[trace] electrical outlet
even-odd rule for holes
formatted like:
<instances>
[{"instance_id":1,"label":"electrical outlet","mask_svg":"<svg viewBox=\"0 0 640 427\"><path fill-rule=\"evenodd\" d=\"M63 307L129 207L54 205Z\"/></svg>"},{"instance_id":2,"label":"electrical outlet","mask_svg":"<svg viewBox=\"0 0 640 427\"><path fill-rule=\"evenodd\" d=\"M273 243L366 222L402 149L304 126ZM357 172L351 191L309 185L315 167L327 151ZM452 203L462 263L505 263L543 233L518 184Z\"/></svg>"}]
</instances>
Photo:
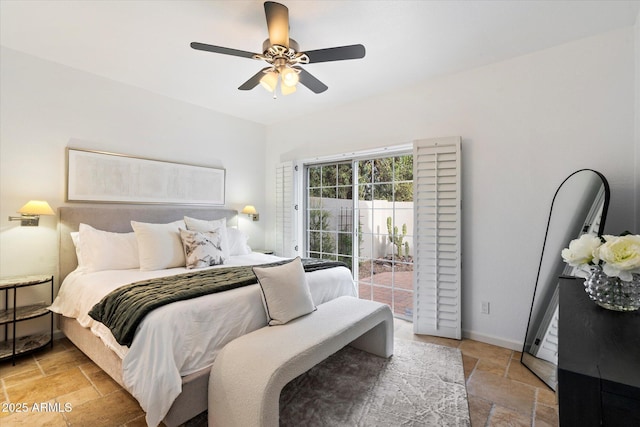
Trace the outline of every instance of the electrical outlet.
<instances>
[{"instance_id":1,"label":"electrical outlet","mask_svg":"<svg viewBox=\"0 0 640 427\"><path fill-rule=\"evenodd\" d=\"M487 301L482 301L482 314L489 314L490 312L490 303Z\"/></svg>"}]
</instances>

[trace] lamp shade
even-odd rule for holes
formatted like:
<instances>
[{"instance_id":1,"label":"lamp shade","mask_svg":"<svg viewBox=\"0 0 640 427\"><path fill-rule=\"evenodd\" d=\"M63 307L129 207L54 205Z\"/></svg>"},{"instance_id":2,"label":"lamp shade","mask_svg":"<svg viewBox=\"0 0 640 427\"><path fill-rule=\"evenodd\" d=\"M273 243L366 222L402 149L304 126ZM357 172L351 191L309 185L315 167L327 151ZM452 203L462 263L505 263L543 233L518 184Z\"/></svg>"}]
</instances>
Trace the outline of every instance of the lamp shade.
<instances>
[{"instance_id":1,"label":"lamp shade","mask_svg":"<svg viewBox=\"0 0 640 427\"><path fill-rule=\"evenodd\" d=\"M292 68L286 67L288 68L284 68L281 72L281 77L283 86L293 87L297 86L296 85L299 81L299 77L297 71Z\"/></svg>"},{"instance_id":2,"label":"lamp shade","mask_svg":"<svg viewBox=\"0 0 640 427\"><path fill-rule=\"evenodd\" d=\"M270 92L273 92L276 88L278 81L278 75L275 71L271 71L266 73L265 74L260 80L260 83L264 88Z\"/></svg>"},{"instance_id":3,"label":"lamp shade","mask_svg":"<svg viewBox=\"0 0 640 427\"><path fill-rule=\"evenodd\" d=\"M246 214L252 215L256 215L257 213L257 212L256 208L252 205L247 205L242 209L241 213Z\"/></svg>"},{"instance_id":4,"label":"lamp shade","mask_svg":"<svg viewBox=\"0 0 640 427\"><path fill-rule=\"evenodd\" d=\"M296 90L296 86L289 86L282 84L280 87L282 95L286 95L285 96L295 92Z\"/></svg>"},{"instance_id":5,"label":"lamp shade","mask_svg":"<svg viewBox=\"0 0 640 427\"><path fill-rule=\"evenodd\" d=\"M48 203L45 201L35 200L31 200L16 212L23 214L32 215L55 215L55 213Z\"/></svg>"}]
</instances>

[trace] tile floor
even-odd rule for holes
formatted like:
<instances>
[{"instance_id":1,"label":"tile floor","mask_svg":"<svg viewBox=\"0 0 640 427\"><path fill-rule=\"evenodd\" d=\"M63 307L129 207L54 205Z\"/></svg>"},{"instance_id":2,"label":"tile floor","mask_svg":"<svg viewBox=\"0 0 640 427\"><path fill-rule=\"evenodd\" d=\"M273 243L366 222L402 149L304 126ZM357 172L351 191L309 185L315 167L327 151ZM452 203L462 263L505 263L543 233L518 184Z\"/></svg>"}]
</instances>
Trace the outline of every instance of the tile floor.
<instances>
[{"instance_id":1,"label":"tile floor","mask_svg":"<svg viewBox=\"0 0 640 427\"><path fill-rule=\"evenodd\" d=\"M48 348L34 354L17 359L15 367L9 362L0 362L0 380L2 389L0 395L0 423L3 427L16 426L145 426L144 413L135 400L66 339L55 340L53 349ZM519 363L519 352L467 339L460 341L435 337L413 335L411 323L398 320L395 333L397 339L411 339L460 348L462 352L469 400L472 426L529 426L542 427L559 425L555 394ZM28 412L17 412L23 408Z\"/></svg>"}]
</instances>

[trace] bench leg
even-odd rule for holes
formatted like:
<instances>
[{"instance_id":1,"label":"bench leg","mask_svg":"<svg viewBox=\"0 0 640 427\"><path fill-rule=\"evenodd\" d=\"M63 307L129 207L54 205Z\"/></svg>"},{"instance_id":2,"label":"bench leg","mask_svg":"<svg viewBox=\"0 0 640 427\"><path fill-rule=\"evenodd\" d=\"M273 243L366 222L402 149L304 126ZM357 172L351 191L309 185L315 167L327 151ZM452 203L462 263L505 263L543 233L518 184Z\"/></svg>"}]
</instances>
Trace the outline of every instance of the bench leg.
<instances>
[{"instance_id":1,"label":"bench leg","mask_svg":"<svg viewBox=\"0 0 640 427\"><path fill-rule=\"evenodd\" d=\"M393 326L393 316L388 306L366 301L352 302L337 301L332 311L323 312L336 331L324 334L322 340L308 340L308 348L299 348L293 353L260 361L260 355L265 343L272 343L274 334L283 346L307 329L313 331L323 324L323 316L317 322L303 319L290 325L275 326L273 330L264 328L230 342L221 350L212 366L208 391L209 425L217 427L277 427L279 423L279 399L282 388L289 382L348 344L378 356L388 358L393 354L394 331ZM348 310L353 304L357 310L355 315L347 318L347 323L336 317L346 308Z\"/></svg>"},{"instance_id":2,"label":"bench leg","mask_svg":"<svg viewBox=\"0 0 640 427\"><path fill-rule=\"evenodd\" d=\"M394 329L392 316L385 319L349 344L353 347L378 356L388 358L393 354Z\"/></svg>"}]
</instances>

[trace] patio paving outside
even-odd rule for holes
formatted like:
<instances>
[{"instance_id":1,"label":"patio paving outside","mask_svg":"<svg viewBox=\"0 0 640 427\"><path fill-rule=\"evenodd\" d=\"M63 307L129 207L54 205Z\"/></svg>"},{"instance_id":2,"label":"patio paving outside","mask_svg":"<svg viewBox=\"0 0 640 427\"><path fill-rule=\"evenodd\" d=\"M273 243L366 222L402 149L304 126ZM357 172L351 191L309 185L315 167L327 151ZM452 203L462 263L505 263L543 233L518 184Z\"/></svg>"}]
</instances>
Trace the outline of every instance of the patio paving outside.
<instances>
[{"instance_id":1,"label":"patio paving outside","mask_svg":"<svg viewBox=\"0 0 640 427\"><path fill-rule=\"evenodd\" d=\"M359 294L360 298L372 300L385 303L391 306L394 315L406 319L411 320L413 316L413 271L388 271L375 274L361 274L358 282Z\"/></svg>"}]
</instances>

